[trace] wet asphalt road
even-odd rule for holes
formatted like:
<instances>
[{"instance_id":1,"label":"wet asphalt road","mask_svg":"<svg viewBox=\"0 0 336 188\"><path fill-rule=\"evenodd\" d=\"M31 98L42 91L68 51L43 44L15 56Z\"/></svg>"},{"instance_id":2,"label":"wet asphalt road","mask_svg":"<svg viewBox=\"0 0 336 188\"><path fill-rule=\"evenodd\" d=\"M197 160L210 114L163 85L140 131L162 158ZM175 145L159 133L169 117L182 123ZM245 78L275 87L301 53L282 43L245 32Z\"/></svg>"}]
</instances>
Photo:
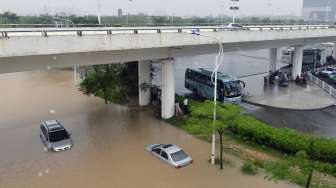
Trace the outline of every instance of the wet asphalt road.
<instances>
[{"instance_id":1,"label":"wet asphalt road","mask_svg":"<svg viewBox=\"0 0 336 188\"><path fill-rule=\"evenodd\" d=\"M336 107L331 107L319 110L305 110L307 111L299 110L290 110L267 107L256 106L244 103L242 105L248 114L252 115L258 119L270 124L275 127L282 128L291 128L302 132L315 134L332 138L336 138Z\"/></svg>"},{"instance_id":2,"label":"wet asphalt road","mask_svg":"<svg viewBox=\"0 0 336 188\"><path fill-rule=\"evenodd\" d=\"M284 128L291 128L301 132L310 133L333 138L336 138L336 106L320 110L307 110L309 111L279 109L267 107L256 106L244 103L242 105L246 111L246 112L263 121L275 127ZM226 53L224 61L220 71L231 75L238 76L253 74L254 73L267 72L269 67L268 56L268 50L259 50L257 51L249 51L242 53L240 52ZM213 55L205 55L203 56L189 57L176 59L175 73L176 75L175 83L176 87L176 92L179 94L184 94L190 92L184 88L184 82L180 82L184 79L185 68L201 68L212 69ZM243 79L246 82L248 91L255 95L260 95L263 91L263 75L247 77ZM278 63L278 69L284 64ZM155 80L159 81L160 77ZM156 84L160 84L158 81Z\"/></svg>"}]
</instances>

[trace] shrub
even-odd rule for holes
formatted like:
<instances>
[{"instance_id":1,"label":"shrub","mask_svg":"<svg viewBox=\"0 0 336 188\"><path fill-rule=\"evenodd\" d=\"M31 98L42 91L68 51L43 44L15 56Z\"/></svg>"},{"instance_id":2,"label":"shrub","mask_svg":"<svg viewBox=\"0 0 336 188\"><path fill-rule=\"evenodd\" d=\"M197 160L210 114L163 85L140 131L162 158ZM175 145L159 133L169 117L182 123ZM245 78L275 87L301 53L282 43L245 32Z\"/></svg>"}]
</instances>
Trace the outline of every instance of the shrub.
<instances>
[{"instance_id":1,"label":"shrub","mask_svg":"<svg viewBox=\"0 0 336 188\"><path fill-rule=\"evenodd\" d=\"M241 168L241 171L246 174L250 175L254 175L257 174L258 169L259 168L252 163L250 162L245 162Z\"/></svg>"},{"instance_id":2,"label":"shrub","mask_svg":"<svg viewBox=\"0 0 336 188\"><path fill-rule=\"evenodd\" d=\"M297 132L297 131L289 129L284 129L274 128L252 117L244 116L235 121L233 124L229 125L229 129L235 134L241 137L242 139L251 141L271 147L282 151L289 154L295 154L300 151L304 151L310 155L315 157L312 159L315 159L332 163L336 162L336 141L331 139L313 136ZM314 139L314 153L309 153L309 146L312 139Z\"/></svg>"}]
</instances>

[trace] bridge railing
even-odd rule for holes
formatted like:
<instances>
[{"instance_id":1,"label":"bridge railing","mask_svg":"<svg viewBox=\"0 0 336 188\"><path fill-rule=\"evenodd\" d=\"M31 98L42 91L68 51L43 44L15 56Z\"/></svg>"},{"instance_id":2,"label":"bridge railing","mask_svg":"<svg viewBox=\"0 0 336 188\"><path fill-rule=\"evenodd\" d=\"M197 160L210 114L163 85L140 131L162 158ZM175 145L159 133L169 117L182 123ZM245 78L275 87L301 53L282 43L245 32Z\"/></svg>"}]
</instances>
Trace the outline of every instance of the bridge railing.
<instances>
[{"instance_id":1,"label":"bridge railing","mask_svg":"<svg viewBox=\"0 0 336 188\"><path fill-rule=\"evenodd\" d=\"M114 34L128 34L151 33L186 33L190 32L195 29L199 30L201 32L207 32L230 31L260 31L283 30L306 30L323 29L327 29L336 28L336 25L276 25L274 26L245 26L241 29L229 29L224 27L212 26L208 26L196 27L192 26L174 27L85 27L77 28L79 27L59 28L4 28L0 28L0 38L4 39L12 37L25 36L41 36L41 35L46 37L52 35L76 35L80 36L85 35L90 35L105 34L109 35Z\"/></svg>"},{"instance_id":2,"label":"bridge railing","mask_svg":"<svg viewBox=\"0 0 336 188\"><path fill-rule=\"evenodd\" d=\"M327 83L310 73L309 75L310 81L310 82L315 84L321 88L331 96L335 98L336 100L336 89L331 85Z\"/></svg>"},{"instance_id":3,"label":"bridge railing","mask_svg":"<svg viewBox=\"0 0 336 188\"><path fill-rule=\"evenodd\" d=\"M173 27L194 26L192 27L211 26L216 27L230 24L230 22L216 23L218 22L205 22L195 23L191 22L177 23L168 22L164 23L128 23L128 25L122 22L107 23L101 24L95 24L89 23L91 24L75 23L71 22L68 24L60 24L56 23L44 24L0 24L0 28L46 28L69 27L124 27L128 26L133 27L165 27L169 26ZM275 22L267 23L247 22L241 22L238 24L245 26L277 26L290 25L294 26L301 25L334 25L334 23L330 22L331 23L321 22Z\"/></svg>"}]
</instances>

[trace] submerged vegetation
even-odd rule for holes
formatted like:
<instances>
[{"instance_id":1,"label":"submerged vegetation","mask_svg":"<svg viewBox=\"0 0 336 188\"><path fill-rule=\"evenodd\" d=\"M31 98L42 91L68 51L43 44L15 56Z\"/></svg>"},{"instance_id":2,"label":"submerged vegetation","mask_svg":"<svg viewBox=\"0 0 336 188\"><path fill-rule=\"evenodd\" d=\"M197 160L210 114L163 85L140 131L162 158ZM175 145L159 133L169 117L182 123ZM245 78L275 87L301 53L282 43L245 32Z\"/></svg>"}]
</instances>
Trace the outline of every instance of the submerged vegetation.
<instances>
[{"instance_id":1,"label":"submerged vegetation","mask_svg":"<svg viewBox=\"0 0 336 188\"><path fill-rule=\"evenodd\" d=\"M263 169L268 175L265 177L270 180L288 180L292 182L307 187L322 188L336 187L335 181L336 173L336 166L334 163L336 159L336 140L300 133L294 130L286 129L274 128L250 116L244 114L242 109L238 106L230 104L219 104L217 110L217 121L215 126L220 142L221 149L226 144L231 146L225 148L229 152L239 156L246 161L241 170L245 173L253 175L257 173L259 168ZM214 125L212 119L213 103L209 101L202 103L191 101L190 106L191 114L180 118L173 118L169 120L170 123L185 130L191 134L203 139L210 141ZM231 140L222 142L224 137ZM251 148L244 151L241 147ZM218 131L219 127L221 132Z\"/></svg>"}]
</instances>

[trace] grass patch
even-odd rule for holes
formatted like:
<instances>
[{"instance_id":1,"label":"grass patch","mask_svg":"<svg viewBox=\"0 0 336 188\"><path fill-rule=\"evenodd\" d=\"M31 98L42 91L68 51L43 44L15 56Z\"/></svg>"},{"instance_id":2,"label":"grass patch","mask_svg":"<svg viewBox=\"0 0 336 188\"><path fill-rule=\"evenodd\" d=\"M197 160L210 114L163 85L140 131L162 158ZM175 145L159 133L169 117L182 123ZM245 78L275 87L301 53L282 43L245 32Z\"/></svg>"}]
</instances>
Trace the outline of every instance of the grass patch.
<instances>
[{"instance_id":1,"label":"grass patch","mask_svg":"<svg viewBox=\"0 0 336 188\"><path fill-rule=\"evenodd\" d=\"M336 176L336 164L331 163L336 159L332 157L336 154L336 149L333 151L335 140L303 134L293 130L274 128L256 119L241 112L238 117L234 116L238 112L242 111L239 107L231 105L225 105L219 104L217 109L218 123L223 123L222 126L226 127L224 144L231 147L224 148L225 152L235 155L247 161L241 168L242 172L248 174L252 175L258 172L258 168L262 168L270 175L265 178L272 180L288 180L299 185L305 185L307 178L307 173L303 169L307 166L311 167L316 171L312 179L311 187L318 188L327 187L336 187L336 185L331 183L335 181L333 177L327 181L322 174L328 174ZM190 100L190 115L168 120L169 123L197 137L207 141L211 141L212 128L213 124L212 117L212 104L208 101L202 103ZM295 155L301 152L307 153L308 158L304 160L306 166L301 166L299 161ZM310 140L314 140L314 150L310 150L309 146ZM243 147L240 149L234 149L232 145ZM267 158L258 156L259 154L271 156ZM224 119L229 117L235 117L230 119ZM217 165L220 159L216 159ZM315 157L309 159L310 155ZM331 148L327 148L330 144ZM284 165L287 165L285 169Z\"/></svg>"},{"instance_id":2,"label":"grass patch","mask_svg":"<svg viewBox=\"0 0 336 188\"><path fill-rule=\"evenodd\" d=\"M251 162L247 161L246 161L241 168L241 171L245 174L252 175L256 175L258 172L258 167Z\"/></svg>"}]
</instances>

